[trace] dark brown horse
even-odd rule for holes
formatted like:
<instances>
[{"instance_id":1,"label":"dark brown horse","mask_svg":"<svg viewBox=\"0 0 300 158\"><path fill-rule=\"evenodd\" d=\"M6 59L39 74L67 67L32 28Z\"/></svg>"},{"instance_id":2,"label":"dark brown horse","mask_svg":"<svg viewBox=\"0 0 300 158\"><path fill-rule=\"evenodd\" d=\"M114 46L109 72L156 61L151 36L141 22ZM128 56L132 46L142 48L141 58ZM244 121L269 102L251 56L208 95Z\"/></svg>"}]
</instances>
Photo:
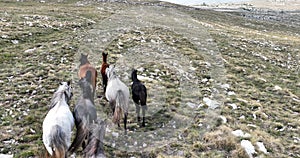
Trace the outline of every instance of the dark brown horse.
<instances>
[{"instance_id":1,"label":"dark brown horse","mask_svg":"<svg viewBox=\"0 0 300 158\"><path fill-rule=\"evenodd\" d=\"M89 71L91 72L90 81L91 85L92 83L93 88L92 99L94 100L95 91L96 89L97 77L97 73L96 69L92 66L88 60L88 55L81 54L80 63L78 75L80 79L86 77L87 72Z\"/></svg>"},{"instance_id":2,"label":"dark brown horse","mask_svg":"<svg viewBox=\"0 0 300 158\"><path fill-rule=\"evenodd\" d=\"M104 93L105 95L108 79L106 73L106 68L110 67L109 66L109 64L107 62L107 56L108 54L103 52L102 55L102 59L101 72L103 84Z\"/></svg>"}]
</instances>

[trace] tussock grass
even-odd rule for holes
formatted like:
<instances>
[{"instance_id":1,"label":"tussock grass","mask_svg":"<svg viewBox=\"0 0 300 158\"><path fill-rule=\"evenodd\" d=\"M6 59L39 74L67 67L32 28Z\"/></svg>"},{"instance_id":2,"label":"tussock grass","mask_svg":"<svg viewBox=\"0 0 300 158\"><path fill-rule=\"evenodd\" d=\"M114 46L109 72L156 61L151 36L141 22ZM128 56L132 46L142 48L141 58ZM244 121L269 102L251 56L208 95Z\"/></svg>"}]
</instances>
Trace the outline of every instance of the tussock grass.
<instances>
[{"instance_id":1,"label":"tussock grass","mask_svg":"<svg viewBox=\"0 0 300 158\"><path fill-rule=\"evenodd\" d=\"M218 109L217 115L222 115L228 120L224 124L222 119L213 120L209 129L207 121L211 117L208 106L202 101L203 97L209 97L213 91L212 86L215 79L210 73L211 69L206 62L204 57L190 41L181 35L170 30L157 27L152 27L133 30L124 33L112 41L106 50L110 55L110 63L115 63L121 55L120 43L124 51L140 44L141 32L146 37L144 42L162 41L169 47L175 48L184 55L190 57L192 66L198 68L195 74L199 81L207 79L207 82L200 82L195 86L201 90L191 96L200 98L199 107L195 112L195 117L189 127L179 132L180 136L173 143L153 148L149 151L139 151L135 152L117 151L109 146L105 146L105 150L108 156L125 157L249 157L240 144L242 139L248 139L256 148L256 155L260 157L299 157L300 140L299 135L300 124L299 119L300 105L299 58L299 27L279 22L247 19L239 13L225 13L206 10L189 9L180 6L162 3L168 7L172 7L192 17L207 29L223 60L226 80L230 87L224 93L234 92L234 95L219 96L225 98L224 103ZM26 157L41 156L44 150L41 138L42 134L41 125L47 111L47 106L58 83L63 80L72 80L75 85L74 73L76 73L77 54L84 38L84 33L119 11L129 7L134 4L116 3L103 3L91 1L64 1L59 3L55 1L49 1L42 3L35 1L18 2L14 1L0 1L0 7L0 69L0 153L12 154L16 157ZM151 63L143 65L147 70L144 75L148 76L154 74L162 79L162 85L168 88L164 108L149 119L149 127L137 130L152 131L171 119L178 109L182 101L188 101L190 96L181 97L181 93L178 89L180 83L174 72L160 63L154 68ZM249 138L235 137L231 132L238 129L250 134ZM106 101L100 100L97 110L109 113ZM263 142L269 154L258 151L255 142ZM142 1L134 5L161 4L158 2ZM96 68L100 68L101 60L99 52L99 59L94 59L97 63ZM135 115L129 118L129 122L135 122ZM128 127L132 129L137 128L137 124L133 124ZM155 102L150 93L149 103ZM162 69L160 73L155 74L155 69ZM155 83L149 82L146 86L151 87ZM238 109L232 109L231 104L235 104ZM97 86L101 87L100 81ZM71 102L72 107L75 101Z\"/></svg>"}]
</instances>

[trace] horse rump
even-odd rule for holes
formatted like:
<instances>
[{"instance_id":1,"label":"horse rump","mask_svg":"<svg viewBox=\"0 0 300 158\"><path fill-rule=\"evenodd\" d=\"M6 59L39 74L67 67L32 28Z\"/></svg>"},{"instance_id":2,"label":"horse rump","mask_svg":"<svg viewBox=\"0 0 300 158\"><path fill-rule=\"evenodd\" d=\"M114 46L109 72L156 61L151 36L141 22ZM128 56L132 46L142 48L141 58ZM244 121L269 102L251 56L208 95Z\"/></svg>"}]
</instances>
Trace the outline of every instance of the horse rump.
<instances>
[{"instance_id":1,"label":"horse rump","mask_svg":"<svg viewBox=\"0 0 300 158\"><path fill-rule=\"evenodd\" d=\"M116 97L116 101L114 113L113 120L114 123L119 124L120 119L121 120L124 108L125 108L125 106L126 102L125 104L126 99L124 93L120 90L118 90L117 93Z\"/></svg>"},{"instance_id":2,"label":"horse rump","mask_svg":"<svg viewBox=\"0 0 300 158\"><path fill-rule=\"evenodd\" d=\"M46 155L46 157L55 158L67 158L67 153L66 148L67 150L67 145L65 141L66 135L62 130L62 128L60 126L56 125L51 130L50 135L51 147L51 151L48 150L50 149L46 147L46 148L48 151ZM54 154L53 152L54 149Z\"/></svg>"},{"instance_id":3,"label":"horse rump","mask_svg":"<svg viewBox=\"0 0 300 158\"><path fill-rule=\"evenodd\" d=\"M141 106L146 106L147 98L146 88L143 88L143 90L139 92L139 97Z\"/></svg>"}]
</instances>

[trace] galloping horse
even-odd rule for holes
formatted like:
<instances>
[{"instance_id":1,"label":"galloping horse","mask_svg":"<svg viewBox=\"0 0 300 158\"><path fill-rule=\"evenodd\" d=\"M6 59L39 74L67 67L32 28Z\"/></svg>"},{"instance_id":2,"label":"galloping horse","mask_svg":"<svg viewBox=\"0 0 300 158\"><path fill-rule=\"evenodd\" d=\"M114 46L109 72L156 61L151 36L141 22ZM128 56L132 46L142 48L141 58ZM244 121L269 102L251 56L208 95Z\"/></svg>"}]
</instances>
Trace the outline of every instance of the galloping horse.
<instances>
[{"instance_id":1,"label":"galloping horse","mask_svg":"<svg viewBox=\"0 0 300 158\"><path fill-rule=\"evenodd\" d=\"M106 121L103 121L99 119L97 119L96 123L93 124L91 128L91 135L89 139L89 143L88 144L83 152L85 157L92 158L103 158L107 157L104 154L104 138L106 130L106 125L107 127Z\"/></svg>"},{"instance_id":2,"label":"galloping horse","mask_svg":"<svg viewBox=\"0 0 300 158\"><path fill-rule=\"evenodd\" d=\"M87 140L90 133L90 126L96 121L97 117L96 109L94 105L94 103L92 99L92 88L93 88L89 81L89 75L90 77L92 72L88 71L85 78L80 79L79 82L80 87L82 91L82 94L74 109L74 113L73 113L75 120L76 129L77 129L76 135L70 148L69 149L70 152L75 152L81 145L84 149L86 144L85 145L84 141Z\"/></svg>"},{"instance_id":3,"label":"galloping horse","mask_svg":"<svg viewBox=\"0 0 300 158\"><path fill-rule=\"evenodd\" d=\"M72 96L72 89L69 82L62 82L58 89L54 94L51 101L50 109L45 118L42 125L43 129L43 142L48 152L47 156L53 157L60 158L67 158L67 151L71 143L71 134L74 124L74 119L72 113L69 108L68 102Z\"/></svg>"},{"instance_id":4,"label":"galloping horse","mask_svg":"<svg viewBox=\"0 0 300 158\"><path fill-rule=\"evenodd\" d=\"M136 106L136 110L138 122L140 121L140 104L142 108L142 112L143 118L142 125L144 128L145 124L145 112L147 109L147 104L146 106L147 98L147 90L144 84L139 81L137 77L137 70L134 69L132 72L131 77L133 82L131 87L132 91L132 97L134 102Z\"/></svg>"},{"instance_id":5,"label":"galloping horse","mask_svg":"<svg viewBox=\"0 0 300 158\"><path fill-rule=\"evenodd\" d=\"M81 54L80 63L78 75L80 79L85 77L88 71L92 72L91 73L91 84L93 85L93 89L92 98L94 100L95 91L96 89L97 77L97 73L96 69L92 66L88 60L88 55Z\"/></svg>"},{"instance_id":6,"label":"galloping horse","mask_svg":"<svg viewBox=\"0 0 300 158\"><path fill-rule=\"evenodd\" d=\"M110 105L112 109L114 114L113 118L113 122L117 124L118 124L119 128L120 126L119 122L122 116L123 113L124 115L124 128L126 133L127 127L126 129L128 111L129 99L129 88L117 77L113 67L110 67L106 69L106 73L108 77L108 83L105 95L107 100L108 100Z\"/></svg>"},{"instance_id":7,"label":"galloping horse","mask_svg":"<svg viewBox=\"0 0 300 158\"><path fill-rule=\"evenodd\" d=\"M102 55L102 59L101 72L103 84L104 93L105 95L108 79L106 73L106 68L110 67L109 66L109 64L107 62L107 56L108 54L103 52Z\"/></svg>"}]
</instances>

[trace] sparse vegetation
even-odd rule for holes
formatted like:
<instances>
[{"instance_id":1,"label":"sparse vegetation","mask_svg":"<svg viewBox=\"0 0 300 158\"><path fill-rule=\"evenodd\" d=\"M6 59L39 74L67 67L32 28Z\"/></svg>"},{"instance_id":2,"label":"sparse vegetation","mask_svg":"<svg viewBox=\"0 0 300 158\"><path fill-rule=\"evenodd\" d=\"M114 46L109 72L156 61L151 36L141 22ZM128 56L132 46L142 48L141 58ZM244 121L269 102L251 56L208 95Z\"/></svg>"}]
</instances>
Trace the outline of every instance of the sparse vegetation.
<instances>
[{"instance_id":1,"label":"sparse vegetation","mask_svg":"<svg viewBox=\"0 0 300 158\"><path fill-rule=\"evenodd\" d=\"M300 65L299 26L293 24L299 21L299 17L293 15L284 22L274 20L256 19L241 13L218 12L210 10L193 9L171 4L153 1L104 2L88 1L64 1L60 2L52 1L0 1L0 110L0 153L7 154L12 154L16 157L28 157L41 156L44 152L41 126L47 111L47 106L58 83L63 80L72 80L76 91L78 53L82 51L82 46L91 41L86 41L89 31L93 29L99 24L121 11L134 6L154 6L164 8L172 8L193 18L200 28L205 28L210 37L203 37L203 50L199 50L189 38L173 30L166 28L155 26L126 30L113 39L103 51L110 53L108 60L111 64L115 64L124 52L132 52L132 48L145 48L151 56L155 49L149 49L151 44L163 44L162 52L174 53L177 58L189 57L189 68L194 72L194 76L187 76L198 81L195 85L197 91L190 95L180 89L183 82L175 69L164 64L153 61L141 64L144 69L142 76L152 79L145 81L147 88L156 92L149 94L149 104L154 106L159 98L153 93L161 93L166 95L160 110L148 118L148 125L141 129L135 122L135 112L129 113L129 130L137 132L151 132L163 127L170 120L185 120L189 111L184 110L190 106L195 108L192 121L188 127L183 129L178 129L172 142L157 146L151 146L147 150L133 151L116 150L108 144L104 147L108 157L175 157L249 157L241 145L241 140L249 140L255 147L256 155L264 157L300 157L299 115L300 109L300 85L299 78ZM224 72L225 83L219 83L218 76L212 74L214 66L210 61L215 57L206 55L216 50L219 51ZM215 109L217 116L211 115L211 110L204 98L210 97L213 93L221 100L220 106ZM110 115L105 99L97 98L97 109L102 113ZM101 63L101 55L94 52L92 60L99 71ZM268 153L259 150L257 143L262 141ZM101 78L98 78L98 95L102 95ZM236 130L242 130L245 135L237 136L231 133ZM123 77L129 86L128 74L124 73ZM214 50L206 49L205 44L211 44ZM158 131L167 137L171 130L163 132ZM190 98L196 98L201 101L193 103ZM183 108L181 102L190 103ZM111 132L106 138L112 140ZM135 133L129 133L128 137L133 137ZM77 101L73 99L71 105ZM79 152L76 157L81 157ZM158 80L160 85L156 87Z\"/></svg>"}]
</instances>

